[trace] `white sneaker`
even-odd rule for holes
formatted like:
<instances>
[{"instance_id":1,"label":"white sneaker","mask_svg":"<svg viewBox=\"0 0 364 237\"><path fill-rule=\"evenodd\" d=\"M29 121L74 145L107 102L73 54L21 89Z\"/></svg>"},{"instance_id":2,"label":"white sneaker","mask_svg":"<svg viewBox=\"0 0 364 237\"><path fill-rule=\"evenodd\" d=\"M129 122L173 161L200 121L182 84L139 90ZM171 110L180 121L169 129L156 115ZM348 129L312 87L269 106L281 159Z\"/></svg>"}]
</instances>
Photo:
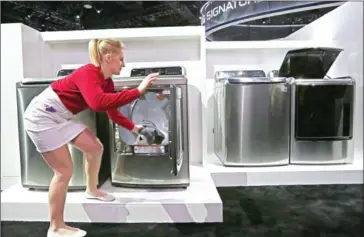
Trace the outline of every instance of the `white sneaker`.
<instances>
[{"instance_id":1,"label":"white sneaker","mask_svg":"<svg viewBox=\"0 0 364 237\"><path fill-rule=\"evenodd\" d=\"M86 236L87 232L83 230L79 229L75 232L67 231L62 231L54 232L50 230L48 230L47 235L47 237L82 237ZM66 232L67 233L62 233L62 232Z\"/></svg>"},{"instance_id":2,"label":"white sneaker","mask_svg":"<svg viewBox=\"0 0 364 237\"><path fill-rule=\"evenodd\" d=\"M107 202L111 202L115 200L115 196L111 195L112 194L107 194L103 196L100 197L94 196L86 192L85 194L85 198L88 199L93 199L102 201Z\"/></svg>"}]
</instances>

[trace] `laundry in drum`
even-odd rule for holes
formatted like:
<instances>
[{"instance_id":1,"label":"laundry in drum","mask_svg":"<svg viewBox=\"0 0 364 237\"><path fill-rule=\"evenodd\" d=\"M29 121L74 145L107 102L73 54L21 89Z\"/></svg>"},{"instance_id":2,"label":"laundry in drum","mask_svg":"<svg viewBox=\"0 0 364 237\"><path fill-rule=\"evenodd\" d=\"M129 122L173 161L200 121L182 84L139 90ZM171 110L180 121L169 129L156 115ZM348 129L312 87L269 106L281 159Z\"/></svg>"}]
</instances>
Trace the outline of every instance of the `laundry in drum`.
<instances>
[{"instance_id":1,"label":"laundry in drum","mask_svg":"<svg viewBox=\"0 0 364 237\"><path fill-rule=\"evenodd\" d=\"M165 139L165 135L161 132L153 122L146 120L144 120L142 124L143 126L143 128L139 131L139 135L137 138L137 143L141 145L160 145L163 141Z\"/></svg>"}]
</instances>

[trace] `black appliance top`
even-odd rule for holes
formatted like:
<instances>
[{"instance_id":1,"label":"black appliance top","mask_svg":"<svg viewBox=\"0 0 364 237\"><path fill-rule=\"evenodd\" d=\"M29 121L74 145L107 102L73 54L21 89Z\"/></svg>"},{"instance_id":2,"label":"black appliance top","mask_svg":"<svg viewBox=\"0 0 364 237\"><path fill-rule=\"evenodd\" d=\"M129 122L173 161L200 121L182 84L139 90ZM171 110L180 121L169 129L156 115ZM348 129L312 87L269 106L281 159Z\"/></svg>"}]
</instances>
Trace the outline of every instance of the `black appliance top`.
<instances>
[{"instance_id":1,"label":"black appliance top","mask_svg":"<svg viewBox=\"0 0 364 237\"><path fill-rule=\"evenodd\" d=\"M131 70L130 78L131 77L144 77L150 74L151 73L159 72L159 75L162 76L184 76L185 74L184 68L180 66L169 66L167 67L163 67L143 68L136 68Z\"/></svg>"},{"instance_id":2,"label":"black appliance top","mask_svg":"<svg viewBox=\"0 0 364 237\"><path fill-rule=\"evenodd\" d=\"M70 74L74 71L76 70L74 69L61 69L61 70L57 72L57 77L59 77L66 76Z\"/></svg>"},{"instance_id":3,"label":"black appliance top","mask_svg":"<svg viewBox=\"0 0 364 237\"><path fill-rule=\"evenodd\" d=\"M336 48L330 48L319 47L315 48L306 48L291 50L287 52L278 73L278 77L292 77L298 79L320 79L324 78L334 62L343 50Z\"/></svg>"}]
</instances>

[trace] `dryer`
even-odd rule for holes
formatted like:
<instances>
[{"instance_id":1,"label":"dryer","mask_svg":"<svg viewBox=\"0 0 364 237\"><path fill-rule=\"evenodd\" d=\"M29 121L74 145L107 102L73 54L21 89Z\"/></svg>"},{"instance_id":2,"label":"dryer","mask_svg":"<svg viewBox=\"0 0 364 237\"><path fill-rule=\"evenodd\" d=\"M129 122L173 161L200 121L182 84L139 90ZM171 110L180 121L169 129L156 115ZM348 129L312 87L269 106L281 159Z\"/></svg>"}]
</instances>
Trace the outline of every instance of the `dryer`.
<instances>
[{"instance_id":1,"label":"dryer","mask_svg":"<svg viewBox=\"0 0 364 237\"><path fill-rule=\"evenodd\" d=\"M279 75L285 77L293 77L291 88L292 89L291 108L291 142L290 163L295 164L329 164L352 163L354 158L353 123L355 96L355 81L352 77L330 78L327 73L341 52L341 49L331 48L304 48L289 51L286 55L279 71Z\"/></svg>"},{"instance_id":2,"label":"dryer","mask_svg":"<svg viewBox=\"0 0 364 237\"><path fill-rule=\"evenodd\" d=\"M120 112L126 116L136 124L149 124L163 134L159 142L155 143L148 143L142 136L138 136L112 122L110 123L111 159L112 185L119 186L139 188L164 188L185 187L189 186L190 179L189 168L189 145L188 122L188 90L187 79L185 76L185 68L176 65L176 67L138 68L132 69L130 77L126 78L114 78L114 82L116 90L121 90L127 88L136 88L146 76L153 72L159 72L160 76L147 91L147 92L138 99L131 103L120 108Z\"/></svg>"}]
</instances>

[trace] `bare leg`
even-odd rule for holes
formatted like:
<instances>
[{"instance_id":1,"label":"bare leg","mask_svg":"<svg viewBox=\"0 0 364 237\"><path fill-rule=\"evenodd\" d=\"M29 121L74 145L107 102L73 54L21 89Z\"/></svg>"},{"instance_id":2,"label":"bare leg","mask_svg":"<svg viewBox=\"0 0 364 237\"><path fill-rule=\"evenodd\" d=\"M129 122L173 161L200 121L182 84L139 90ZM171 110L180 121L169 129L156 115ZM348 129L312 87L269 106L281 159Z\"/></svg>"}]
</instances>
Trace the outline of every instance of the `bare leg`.
<instances>
[{"instance_id":1,"label":"bare leg","mask_svg":"<svg viewBox=\"0 0 364 237\"><path fill-rule=\"evenodd\" d=\"M91 130L87 128L76 137L72 142L73 146L74 145L82 151L83 151L86 162L87 192L88 193L96 197L102 197L107 194L103 192L98 189L98 179L101 162L103 151L103 145Z\"/></svg>"},{"instance_id":2,"label":"bare leg","mask_svg":"<svg viewBox=\"0 0 364 237\"><path fill-rule=\"evenodd\" d=\"M64 221L64 210L68 185L73 173L73 165L70 153L67 145L63 145L63 146L53 151L47 152L42 154L43 158L47 163L54 171L54 175L50 183L49 192L48 194L50 211L50 230L58 233L65 236L73 234L78 231L78 229L67 226Z\"/></svg>"}]
</instances>

